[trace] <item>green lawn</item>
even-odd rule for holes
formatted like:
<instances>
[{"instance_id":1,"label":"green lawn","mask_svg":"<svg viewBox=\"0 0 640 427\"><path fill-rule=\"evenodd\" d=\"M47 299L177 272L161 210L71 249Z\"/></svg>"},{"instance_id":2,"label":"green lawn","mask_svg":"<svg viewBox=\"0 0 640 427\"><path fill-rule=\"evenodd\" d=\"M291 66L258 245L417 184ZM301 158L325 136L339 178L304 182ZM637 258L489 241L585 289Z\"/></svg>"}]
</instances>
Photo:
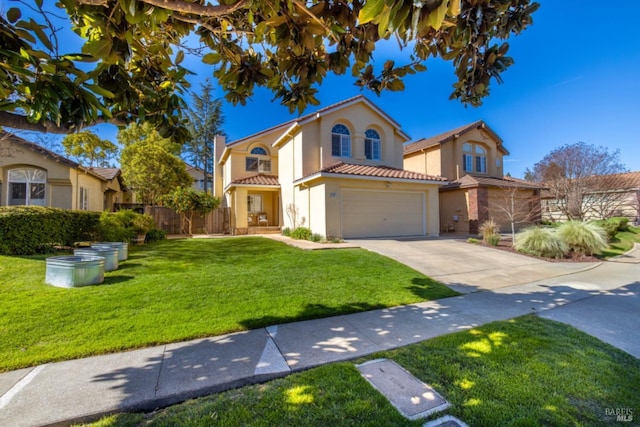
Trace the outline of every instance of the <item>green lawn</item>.
<instances>
[{"instance_id":1,"label":"green lawn","mask_svg":"<svg viewBox=\"0 0 640 427\"><path fill-rule=\"evenodd\" d=\"M602 252L602 257L607 258L623 254L633 248L634 243L640 243L640 227L629 227L629 231L620 231L616 234L615 238L611 240L607 249Z\"/></svg>"},{"instance_id":2,"label":"green lawn","mask_svg":"<svg viewBox=\"0 0 640 427\"><path fill-rule=\"evenodd\" d=\"M472 426L592 426L619 425L607 412L618 408L632 410L634 421L640 412L640 361L627 354L569 326L529 315L511 320L491 323L482 327L437 338L396 350L380 353L354 362L358 363L381 357L393 359L419 378L434 387L452 406L444 412L432 415L431 419L447 414L456 416ZM149 415L135 414L121 414L103 419L93 426L239 426L421 426L425 421L407 421L375 390L362 378L352 363L338 363L317 368L263 384L246 387L186 402Z\"/></svg>"},{"instance_id":3,"label":"green lawn","mask_svg":"<svg viewBox=\"0 0 640 427\"><path fill-rule=\"evenodd\" d=\"M0 372L43 363L219 334L305 319L323 317L448 297L456 294L444 286L417 272L392 260L361 249L305 251L265 238L246 237L240 238L171 240L130 248L128 261L123 261L117 271L106 273L104 285L69 289L56 288L45 284L45 256L25 257L0 256Z\"/></svg>"}]
</instances>

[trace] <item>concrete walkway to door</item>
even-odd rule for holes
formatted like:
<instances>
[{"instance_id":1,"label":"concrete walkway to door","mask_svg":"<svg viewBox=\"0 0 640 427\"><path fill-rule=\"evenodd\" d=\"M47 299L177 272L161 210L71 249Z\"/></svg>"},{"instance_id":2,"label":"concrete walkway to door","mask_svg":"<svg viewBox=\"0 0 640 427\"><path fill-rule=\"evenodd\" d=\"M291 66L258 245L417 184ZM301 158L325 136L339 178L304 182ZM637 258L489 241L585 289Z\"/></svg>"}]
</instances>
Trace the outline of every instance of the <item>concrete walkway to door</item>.
<instances>
[{"instance_id":1,"label":"concrete walkway to door","mask_svg":"<svg viewBox=\"0 0 640 427\"><path fill-rule=\"evenodd\" d=\"M491 290L529 283L573 273L590 270L602 263L550 262L501 250L468 243L462 238L440 237L435 238L415 237L399 237L397 238L371 239L349 239L347 243L353 244L396 260L434 279L463 294L483 290Z\"/></svg>"}]
</instances>

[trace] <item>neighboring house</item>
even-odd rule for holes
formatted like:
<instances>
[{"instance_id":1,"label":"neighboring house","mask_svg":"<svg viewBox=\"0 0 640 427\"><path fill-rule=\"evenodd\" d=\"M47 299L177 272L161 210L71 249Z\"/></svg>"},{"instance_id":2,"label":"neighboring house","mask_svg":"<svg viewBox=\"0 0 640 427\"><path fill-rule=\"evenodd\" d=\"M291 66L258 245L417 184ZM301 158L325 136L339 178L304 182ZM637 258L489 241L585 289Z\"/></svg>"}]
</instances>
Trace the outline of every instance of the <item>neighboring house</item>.
<instances>
[{"instance_id":1,"label":"neighboring house","mask_svg":"<svg viewBox=\"0 0 640 427\"><path fill-rule=\"evenodd\" d=\"M583 213L583 219L587 220L596 219L605 219L611 217L628 217L630 221L637 224L640 219L640 171L589 177L584 184L584 192L581 202L581 209L576 209ZM546 221L564 221L568 219L564 212L566 203L566 199L558 200L550 190L543 190L541 194L542 200L542 219Z\"/></svg>"},{"instance_id":2,"label":"neighboring house","mask_svg":"<svg viewBox=\"0 0 640 427\"><path fill-rule=\"evenodd\" d=\"M13 134L0 131L0 206L25 205L36 205L78 210L98 211L112 210L115 203L131 203L131 197L123 183L119 170L111 168L86 168L68 159Z\"/></svg>"},{"instance_id":3,"label":"neighboring house","mask_svg":"<svg viewBox=\"0 0 640 427\"><path fill-rule=\"evenodd\" d=\"M192 188L199 191L204 191L205 184L204 173L204 169L194 166L185 163L187 172L192 177L193 181ZM209 175L207 185L207 192L212 194L213 184L213 180L210 173Z\"/></svg>"},{"instance_id":4,"label":"neighboring house","mask_svg":"<svg viewBox=\"0 0 640 427\"><path fill-rule=\"evenodd\" d=\"M440 219L441 231L447 231L474 234L478 233L479 226L490 217L499 223L502 231L511 230L511 218L519 228L524 224L540 221L540 186L525 181L503 176L503 158L509 154L500 137L481 120L430 138L425 138L404 146L404 168L421 173L443 176L449 180L448 184L440 188Z\"/></svg>"},{"instance_id":5,"label":"neighboring house","mask_svg":"<svg viewBox=\"0 0 640 427\"><path fill-rule=\"evenodd\" d=\"M357 96L225 145L223 137L216 137L215 196L223 196L223 206L230 206L231 216L230 226L234 234L260 231L262 227L308 227L315 233L328 237L344 238L421 235L438 235L439 229L438 188L447 181L436 174L419 173L403 170L402 146L409 138L396 122L364 96Z\"/></svg>"}]
</instances>

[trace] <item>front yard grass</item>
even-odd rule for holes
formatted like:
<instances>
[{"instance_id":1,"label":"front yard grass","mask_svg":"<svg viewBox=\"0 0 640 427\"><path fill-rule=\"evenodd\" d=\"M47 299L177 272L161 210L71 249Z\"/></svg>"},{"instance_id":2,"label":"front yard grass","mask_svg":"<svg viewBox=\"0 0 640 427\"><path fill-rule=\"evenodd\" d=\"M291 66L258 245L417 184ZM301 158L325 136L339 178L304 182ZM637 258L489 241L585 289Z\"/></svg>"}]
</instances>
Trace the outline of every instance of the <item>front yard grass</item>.
<instances>
[{"instance_id":1,"label":"front yard grass","mask_svg":"<svg viewBox=\"0 0 640 427\"><path fill-rule=\"evenodd\" d=\"M394 360L439 392L452 405L447 411L432 415L431 420L449 413L472 426L600 426L616 424L615 409L631 411L634 421L640 410L640 360L567 325L529 315L506 321L493 322L482 327L433 339L399 349L380 353L349 363L331 364L263 384L246 387L189 401L152 414L122 414L102 419L93 426L238 426L318 426L322 425L393 426L421 426L425 420L409 421L401 416L386 399L362 378L353 364L382 357Z\"/></svg>"},{"instance_id":2,"label":"front yard grass","mask_svg":"<svg viewBox=\"0 0 640 427\"><path fill-rule=\"evenodd\" d=\"M256 328L281 323L342 314L453 296L457 294L439 283L395 261L361 249L305 251L266 238L245 237L241 238L172 240L130 248L128 260L121 263L118 270L106 273L104 285L69 289L58 288L44 284L46 256L18 257L0 256L0 372L44 363Z\"/></svg>"},{"instance_id":3,"label":"front yard grass","mask_svg":"<svg viewBox=\"0 0 640 427\"><path fill-rule=\"evenodd\" d=\"M635 243L640 243L640 227L631 227L631 225L627 231L618 231L613 239L609 243L609 247L602 252L602 258L608 258L620 255L632 249Z\"/></svg>"}]
</instances>

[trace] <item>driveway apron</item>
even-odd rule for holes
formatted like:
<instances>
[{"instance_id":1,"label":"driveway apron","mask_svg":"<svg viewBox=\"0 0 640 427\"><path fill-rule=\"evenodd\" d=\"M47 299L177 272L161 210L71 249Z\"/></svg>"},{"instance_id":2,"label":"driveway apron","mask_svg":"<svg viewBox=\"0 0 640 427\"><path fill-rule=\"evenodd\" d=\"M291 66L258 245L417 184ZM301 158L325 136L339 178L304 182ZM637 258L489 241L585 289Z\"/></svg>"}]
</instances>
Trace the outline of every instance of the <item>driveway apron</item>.
<instances>
[{"instance_id":1,"label":"driveway apron","mask_svg":"<svg viewBox=\"0 0 640 427\"><path fill-rule=\"evenodd\" d=\"M348 242L398 261L446 285L452 289L463 294L485 290L494 290L592 269L601 263L592 263L549 262L501 250L470 243L458 238L396 238L394 239L373 239L349 240Z\"/></svg>"}]
</instances>

